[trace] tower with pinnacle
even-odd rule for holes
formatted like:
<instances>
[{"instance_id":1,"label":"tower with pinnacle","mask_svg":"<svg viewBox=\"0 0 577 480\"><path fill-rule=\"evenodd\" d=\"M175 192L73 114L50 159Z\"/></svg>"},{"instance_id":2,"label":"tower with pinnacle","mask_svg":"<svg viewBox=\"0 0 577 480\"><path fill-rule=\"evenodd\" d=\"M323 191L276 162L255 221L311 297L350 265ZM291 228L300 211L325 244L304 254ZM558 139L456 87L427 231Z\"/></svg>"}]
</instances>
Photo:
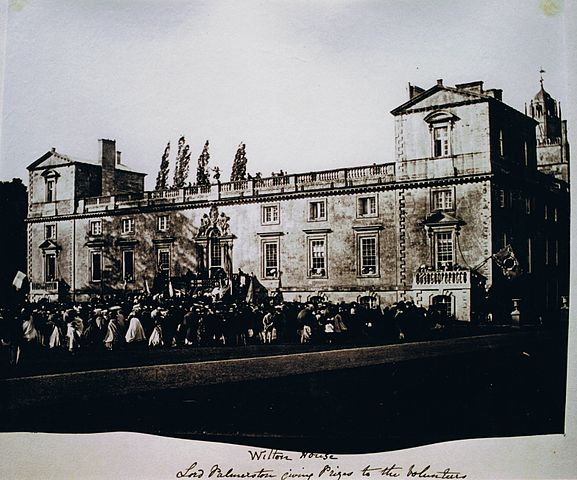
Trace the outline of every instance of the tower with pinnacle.
<instances>
[{"instance_id":1,"label":"tower with pinnacle","mask_svg":"<svg viewBox=\"0 0 577 480\"><path fill-rule=\"evenodd\" d=\"M556 101L544 88L544 82L542 74L546 73L541 68L540 89L530 102L526 113L537 122L536 130L537 150L537 163L538 169L547 174L552 175L561 180L569 183L569 144L567 138L567 121L562 119L560 102Z\"/></svg>"}]
</instances>

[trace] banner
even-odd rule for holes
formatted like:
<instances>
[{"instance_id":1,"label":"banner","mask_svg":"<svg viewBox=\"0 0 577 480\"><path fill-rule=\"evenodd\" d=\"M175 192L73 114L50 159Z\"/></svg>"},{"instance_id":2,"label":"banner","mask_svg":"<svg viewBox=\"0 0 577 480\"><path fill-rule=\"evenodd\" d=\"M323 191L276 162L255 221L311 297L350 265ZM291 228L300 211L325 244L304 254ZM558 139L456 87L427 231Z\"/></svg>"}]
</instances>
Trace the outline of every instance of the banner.
<instances>
[{"instance_id":1,"label":"banner","mask_svg":"<svg viewBox=\"0 0 577 480\"><path fill-rule=\"evenodd\" d=\"M510 245L507 245L492 256L495 262L501 269L505 277L509 279L515 278L521 274L522 270L518 261Z\"/></svg>"},{"instance_id":2,"label":"banner","mask_svg":"<svg viewBox=\"0 0 577 480\"><path fill-rule=\"evenodd\" d=\"M12 284L16 289L18 292L22 287L23 283L26 278L26 276L23 272L19 271L16 274Z\"/></svg>"}]
</instances>

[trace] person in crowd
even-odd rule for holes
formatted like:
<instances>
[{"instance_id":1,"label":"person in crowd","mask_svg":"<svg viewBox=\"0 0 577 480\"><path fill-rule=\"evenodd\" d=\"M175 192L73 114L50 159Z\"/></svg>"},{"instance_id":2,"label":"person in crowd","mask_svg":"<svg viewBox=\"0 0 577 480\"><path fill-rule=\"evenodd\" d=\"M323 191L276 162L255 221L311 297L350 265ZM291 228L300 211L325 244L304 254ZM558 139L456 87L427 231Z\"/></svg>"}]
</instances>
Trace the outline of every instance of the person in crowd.
<instances>
[{"instance_id":1,"label":"person in crowd","mask_svg":"<svg viewBox=\"0 0 577 480\"><path fill-rule=\"evenodd\" d=\"M73 308L65 311L66 334L68 351L72 353L76 352L80 347L82 334L84 329L84 325L82 320L78 314L78 310Z\"/></svg>"},{"instance_id":2,"label":"person in crowd","mask_svg":"<svg viewBox=\"0 0 577 480\"><path fill-rule=\"evenodd\" d=\"M83 333L84 344L90 348L99 348L103 346L103 341L106 334L107 328L104 320L102 308L96 308L88 321L88 324Z\"/></svg>"},{"instance_id":3,"label":"person in crowd","mask_svg":"<svg viewBox=\"0 0 577 480\"><path fill-rule=\"evenodd\" d=\"M188 311L184 314L182 322L177 326L177 332L179 339L178 344L189 346L196 346L198 339L198 318L197 309L194 305L189 307Z\"/></svg>"},{"instance_id":4,"label":"person in crowd","mask_svg":"<svg viewBox=\"0 0 577 480\"><path fill-rule=\"evenodd\" d=\"M107 332L103 340L106 349L110 351L118 349L122 344L123 340L123 336L121 330L120 322L116 314L112 314L110 319L107 325Z\"/></svg>"},{"instance_id":5,"label":"person in crowd","mask_svg":"<svg viewBox=\"0 0 577 480\"><path fill-rule=\"evenodd\" d=\"M348 328L344 321L342 315L344 309L340 306L336 307L336 311L332 319L334 327L335 338L340 342L342 341L347 332Z\"/></svg>"},{"instance_id":6,"label":"person in crowd","mask_svg":"<svg viewBox=\"0 0 577 480\"><path fill-rule=\"evenodd\" d=\"M152 332L149 338L148 344L150 348L158 348L164 346L161 323L160 318L160 314L155 320L155 324Z\"/></svg>"},{"instance_id":7,"label":"person in crowd","mask_svg":"<svg viewBox=\"0 0 577 480\"><path fill-rule=\"evenodd\" d=\"M39 333L36 327L36 321L40 314L39 312L33 312L30 314L25 314L24 311L22 313L27 317L23 322L22 326L23 334L24 341L30 346L35 345L40 343Z\"/></svg>"},{"instance_id":8,"label":"person in crowd","mask_svg":"<svg viewBox=\"0 0 577 480\"><path fill-rule=\"evenodd\" d=\"M301 344L310 343L312 336L312 331L311 326L307 323L306 323L302 325L300 332L300 342Z\"/></svg>"},{"instance_id":9,"label":"person in crowd","mask_svg":"<svg viewBox=\"0 0 577 480\"><path fill-rule=\"evenodd\" d=\"M47 326L47 330L50 332L47 345L51 349L58 349L63 346L63 342L62 327L61 322L57 313L51 313L48 317Z\"/></svg>"},{"instance_id":10,"label":"person in crowd","mask_svg":"<svg viewBox=\"0 0 577 480\"><path fill-rule=\"evenodd\" d=\"M325 321L324 326L324 332L325 342L330 345L333 341L334 333L335 331L333 322L331 318L327 318Z\"/></svg>"},{"instance_id":11,"label":"person in crowd","mask_svg":"<svg viewBox=\"0 0 577 480\"><path fill-rule=\"evenodd\" d=\"M139 319L137 316L141 310L139 306L134 306L133 310L129 316L129 326L125 336L125 340L127 345L142 345L146 340L145 332Z\"/></svg>"},{"instance_id":12,"label":"person in crowd","mask_svg":"<svg viewBox=\"0 0 577 480\"><path fill-rule=\"evenodd\" d=\"M117 324L119 329L120 329L121 334L124 335L126 331L127 327L126 322L126 318L122 310L122 307L118 306L114 306L109 310L111 311L111 315L116 317Z\"/></svg>"},{"instance_id":13,"label":"person in crowd","mask_svg":"<svg viewBox=\"0 0 577 480\"><path fill-rule=\"evenodd\" d=\"M275 327L273 314L270 310L263 316L262 323L263 324L262 335L263 343L267 344L271 344L272 342L276 340L276 329Z\"/></svg>"}]
</instances>

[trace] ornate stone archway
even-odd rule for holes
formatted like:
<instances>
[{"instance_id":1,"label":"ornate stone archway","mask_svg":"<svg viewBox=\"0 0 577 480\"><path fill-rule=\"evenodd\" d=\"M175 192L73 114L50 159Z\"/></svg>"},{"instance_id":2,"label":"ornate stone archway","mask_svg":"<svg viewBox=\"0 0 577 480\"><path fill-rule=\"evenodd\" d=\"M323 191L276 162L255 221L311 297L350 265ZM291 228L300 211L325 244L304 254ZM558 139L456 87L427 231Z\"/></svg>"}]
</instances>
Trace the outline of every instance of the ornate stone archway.
<instances>
[{"instance_id":1,"label":"ornate stone archway","mask_svg":"<svg viewBox=\"0 0 577 480\"><path fill-rule=\"evenodd\" d=\"M223 212L219 212L218 207L214 204L208 212L203 215L199 229L195 240L203 257L204 272L199 272L205 274L210 278L226 277L229 278L232 274L232 256L233 242L236 237L231 233L229 224L230 218Z\"/></svg>"}]
</instances>

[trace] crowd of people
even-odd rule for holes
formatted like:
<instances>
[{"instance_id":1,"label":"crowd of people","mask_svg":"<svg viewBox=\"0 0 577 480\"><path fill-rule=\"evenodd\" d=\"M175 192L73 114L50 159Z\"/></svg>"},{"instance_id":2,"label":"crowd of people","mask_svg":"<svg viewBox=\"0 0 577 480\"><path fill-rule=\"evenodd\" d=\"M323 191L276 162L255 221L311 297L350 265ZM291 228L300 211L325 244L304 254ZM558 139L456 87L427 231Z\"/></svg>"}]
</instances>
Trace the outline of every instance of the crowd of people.
<instances>
[{"instance_id":1,"label":"crowd of people","mask_svg":"<svg viewBox=\"0 0 577 480\"><path fill-rule=\"evenodd\" d=\"M372 308L355 303L332 303L327 301L301 302L287 302L275 296L256 303L223 299L207 293L173 297L166 295L140 295L131 297L99 299L84 303L58 303L42 302L26 305L16 311L0 310L0 338L5 360L11 365L17 364L21 356L36 349L65 349L73 354L81 350L105 351L155 348L234 346L281 343L345 343L368 337L385 342L389 342L417 339L431 329L440 326L446 320L437 312L417 306L411 301L402 301L384 308Z\"/></svg>"}]
</instances>

